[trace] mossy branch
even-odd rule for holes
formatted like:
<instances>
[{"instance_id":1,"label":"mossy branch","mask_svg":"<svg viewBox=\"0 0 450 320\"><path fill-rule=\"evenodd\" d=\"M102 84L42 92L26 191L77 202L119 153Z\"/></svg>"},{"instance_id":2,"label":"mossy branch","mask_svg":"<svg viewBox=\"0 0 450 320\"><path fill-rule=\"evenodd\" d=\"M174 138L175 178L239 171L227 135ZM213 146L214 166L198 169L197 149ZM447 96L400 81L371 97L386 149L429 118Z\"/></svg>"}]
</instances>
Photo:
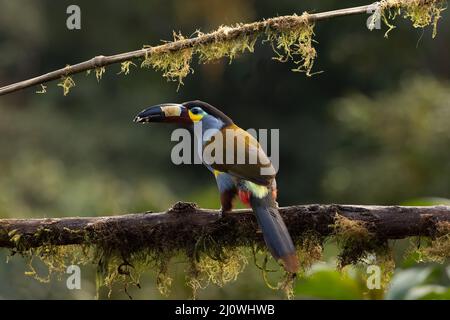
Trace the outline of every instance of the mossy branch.
<instances>
[{"instance_id":1,"label":"mossy branch","mask_svg":"<svg viewBox=\"0 0 450 320\"><path fill-rule=\"evenodd\" d=\"M87 61L72 65L26 80L9 85L0 88L0 96L34 86L41 85L54 80L60 80L59 86L63 87L65 96L75 84L70 76L82 72L96 71L97 80L100 80L106 66L121 63L121 74L128 74L133 60L142 59L141 67L150 67L163 72L163 76L170 80L177 81L181 84L183 78L193 70L190 65L193 55L197 54L201 63L212 61L226 56L231 60L237 55L246 51L253 52L254 46L259 36L264 35L266 40L271 43L276 54L275 59L281 61L293 60L296 66L292 71L301 71L311 76L312 67L317 54L313 46L314 23L322 20L351 15L376 13L373 17L382 19L390 30L395 27L389 22L399 14L412 21L414 27L419 27L423 28L428 25L433 25L433 38L436 33L436 26L440 16L440 12L445 9L446 0L383 0L373 4L318 13L309 13L305 12L301 15L290 15L271 18L247 24L238 24L232 27L224 26L213 32L207 34L198 32L196 37L186 38L179 34L174 34L174 41L155 46L146 46L142 49L114 55L107 56L99 55Z\"/></svg>"},{"instance_id":2,"label":"mossy branch","mask_svg":"<svg viewBox=\"0 0 450 320\"><path fill-rule=\"evenodd\" d=\"M216 243L225 242L230 246L250 245L263 243L262 235L258 230L255 217L250 210L236 210L221 217L218 211L198 208L195 204L179 202L166 212L129 214L116 216L31 219L0 219L0 247L15 248L20 244L20 249L38 247L44 245L66 245L93 244L109 241L113 234L116 244L130 250L136 247L163 247L167 249L171 246L181 248L198 241L198 234L211 236ZM415 236L433 236L438 233L439 223L450 222L450 206L426 206L422 207L338 205L300 205L280 208L281 213L295 242L303 238L304 234L312 231L323 237L334 235L347 239L350 229L361 235L362 225L374 238L387 239L398 239ZM350 222L343 226L342 219Z\"/></svg>"},{"instance_id":3,"label":"mossy branch","mask_svg":"<svg viewBox=\"0 0 450 320\"><path fill-rule=\"evenodd\" d=\"M114 284L121 283L126 294L129 285L140 287L139 277L145 270L156 271L156 286L163 295L169 295L172 278L169 271L172 259L180 255L187 259L186 284L191 287L193 296L201 289L210 284L221 286L235 280L249 262L248 256L251 252L256 266L261 269L263 279L267 281L267 262L268 255L254 215L250 210L240 210L221 216L217 210L200 209L195 204L179 202L166 212L129 214L120 216L32 219L0 219L0 246L28 258L29 271L25 273L47 283L51 274L65 272L67 264L97 264L97 292L106 285L111 293ZM279 208L296 246L301 264L299 274L304 274L313 263L321 259L324 241L334 238L341 249L338 259L338 266L362 263L375 254L376 258L389 272L393 270L393 263L387 240L414 236L425 237L431 243L417 252L421 260L443 261L450 256L450 206L411 207L391 206L309 205ZM289 298L292 293L292 275L286 274L284 280L271 288L284 290ZM48 275L43 277L37 273L32 262L36 256L48 267ZM256 257L261 254L266 255L261 266Z\"/></svg>"}]
</instances>

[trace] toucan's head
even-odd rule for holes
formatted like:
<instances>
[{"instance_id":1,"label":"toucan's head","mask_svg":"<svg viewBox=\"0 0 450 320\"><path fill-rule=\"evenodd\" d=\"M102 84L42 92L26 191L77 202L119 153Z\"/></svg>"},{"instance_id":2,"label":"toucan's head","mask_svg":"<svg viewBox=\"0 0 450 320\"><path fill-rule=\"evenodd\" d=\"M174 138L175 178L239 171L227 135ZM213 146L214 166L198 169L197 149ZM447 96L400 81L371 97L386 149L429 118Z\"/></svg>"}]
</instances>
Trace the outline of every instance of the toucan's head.
<instances>
[{"instance_id":1,"label":"toucan's head","mask_svg":"<svg viewBox=\"0 0 450 320\"><path fill-rule=\"evenodd\" d=\"M154 123L158 122L167 123L176 123L182 125L191 125L208 117L214 117L221 120L225 125L229 125L233 123L231 119L219 110L207 103L197 100L195 101L191 101L180 104L174 103L167 103L154 106L147 108L142 111L134 118L134 122L143 123Z\"/></svg>"}]
</instances>

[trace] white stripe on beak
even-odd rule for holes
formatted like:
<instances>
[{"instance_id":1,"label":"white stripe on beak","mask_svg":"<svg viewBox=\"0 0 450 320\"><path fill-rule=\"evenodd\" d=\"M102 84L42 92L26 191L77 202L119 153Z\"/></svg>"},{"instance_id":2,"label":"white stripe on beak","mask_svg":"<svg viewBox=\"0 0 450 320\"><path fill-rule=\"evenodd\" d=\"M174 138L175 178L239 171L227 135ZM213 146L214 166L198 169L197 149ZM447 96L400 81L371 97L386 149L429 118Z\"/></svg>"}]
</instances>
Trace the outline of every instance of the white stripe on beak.
<instances>
[{"instance_id":1,"label":"white stripe on beak","mask_svg":"<svg viewBox=\"0 0 450 320\"><path fill-rule=\"evenodd\" d=\"M168 117L175 117L180 116L182 111L180 105L175 105L175 104L173 105L169 105L161 106L161 109L165 116Z\"/></svg>"}]
</instances>

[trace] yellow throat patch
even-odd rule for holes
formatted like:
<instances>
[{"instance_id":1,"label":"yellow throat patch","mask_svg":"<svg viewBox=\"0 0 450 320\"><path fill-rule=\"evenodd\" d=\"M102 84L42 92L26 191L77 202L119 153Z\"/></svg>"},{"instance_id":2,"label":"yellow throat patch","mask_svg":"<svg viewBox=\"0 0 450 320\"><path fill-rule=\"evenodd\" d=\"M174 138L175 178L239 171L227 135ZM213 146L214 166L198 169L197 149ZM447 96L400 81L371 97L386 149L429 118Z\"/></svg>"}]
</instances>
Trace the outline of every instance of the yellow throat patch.
<instances>
[{"instance_id":1,"label":"yellow throat patch","mask_svg":"<svg viewBox=\"0 0 450 320\"><path fill-rule=\"evenodd\" d=\"M202 114L193 114L189 109L188 113L190 118L193 122L197 122L201 120L202 119L204 115Z\"/></svg>"}]
</instances>

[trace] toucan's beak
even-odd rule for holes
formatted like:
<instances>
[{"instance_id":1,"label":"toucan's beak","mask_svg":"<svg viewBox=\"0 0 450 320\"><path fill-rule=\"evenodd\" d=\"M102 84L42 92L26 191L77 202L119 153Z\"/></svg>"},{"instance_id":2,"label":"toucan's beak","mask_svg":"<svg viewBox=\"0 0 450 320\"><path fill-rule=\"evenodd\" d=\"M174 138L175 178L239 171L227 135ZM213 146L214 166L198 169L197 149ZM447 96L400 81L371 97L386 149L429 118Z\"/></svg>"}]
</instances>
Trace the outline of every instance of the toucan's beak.
<instances>
[{"instance_id":1,"label":"toucan's beak","mask_svg":"<svg viewBox=\"0 0 450 320\"><path fill-rule=\"evenodd\" d=\"M185 107L180 104L169 103L167 104L163 104L150 107L142 111L134 118L134 122L141 123L145 123L168 122L185 122L185 119L187 115L187 111Z\"/></svg>"}]
</instances>

